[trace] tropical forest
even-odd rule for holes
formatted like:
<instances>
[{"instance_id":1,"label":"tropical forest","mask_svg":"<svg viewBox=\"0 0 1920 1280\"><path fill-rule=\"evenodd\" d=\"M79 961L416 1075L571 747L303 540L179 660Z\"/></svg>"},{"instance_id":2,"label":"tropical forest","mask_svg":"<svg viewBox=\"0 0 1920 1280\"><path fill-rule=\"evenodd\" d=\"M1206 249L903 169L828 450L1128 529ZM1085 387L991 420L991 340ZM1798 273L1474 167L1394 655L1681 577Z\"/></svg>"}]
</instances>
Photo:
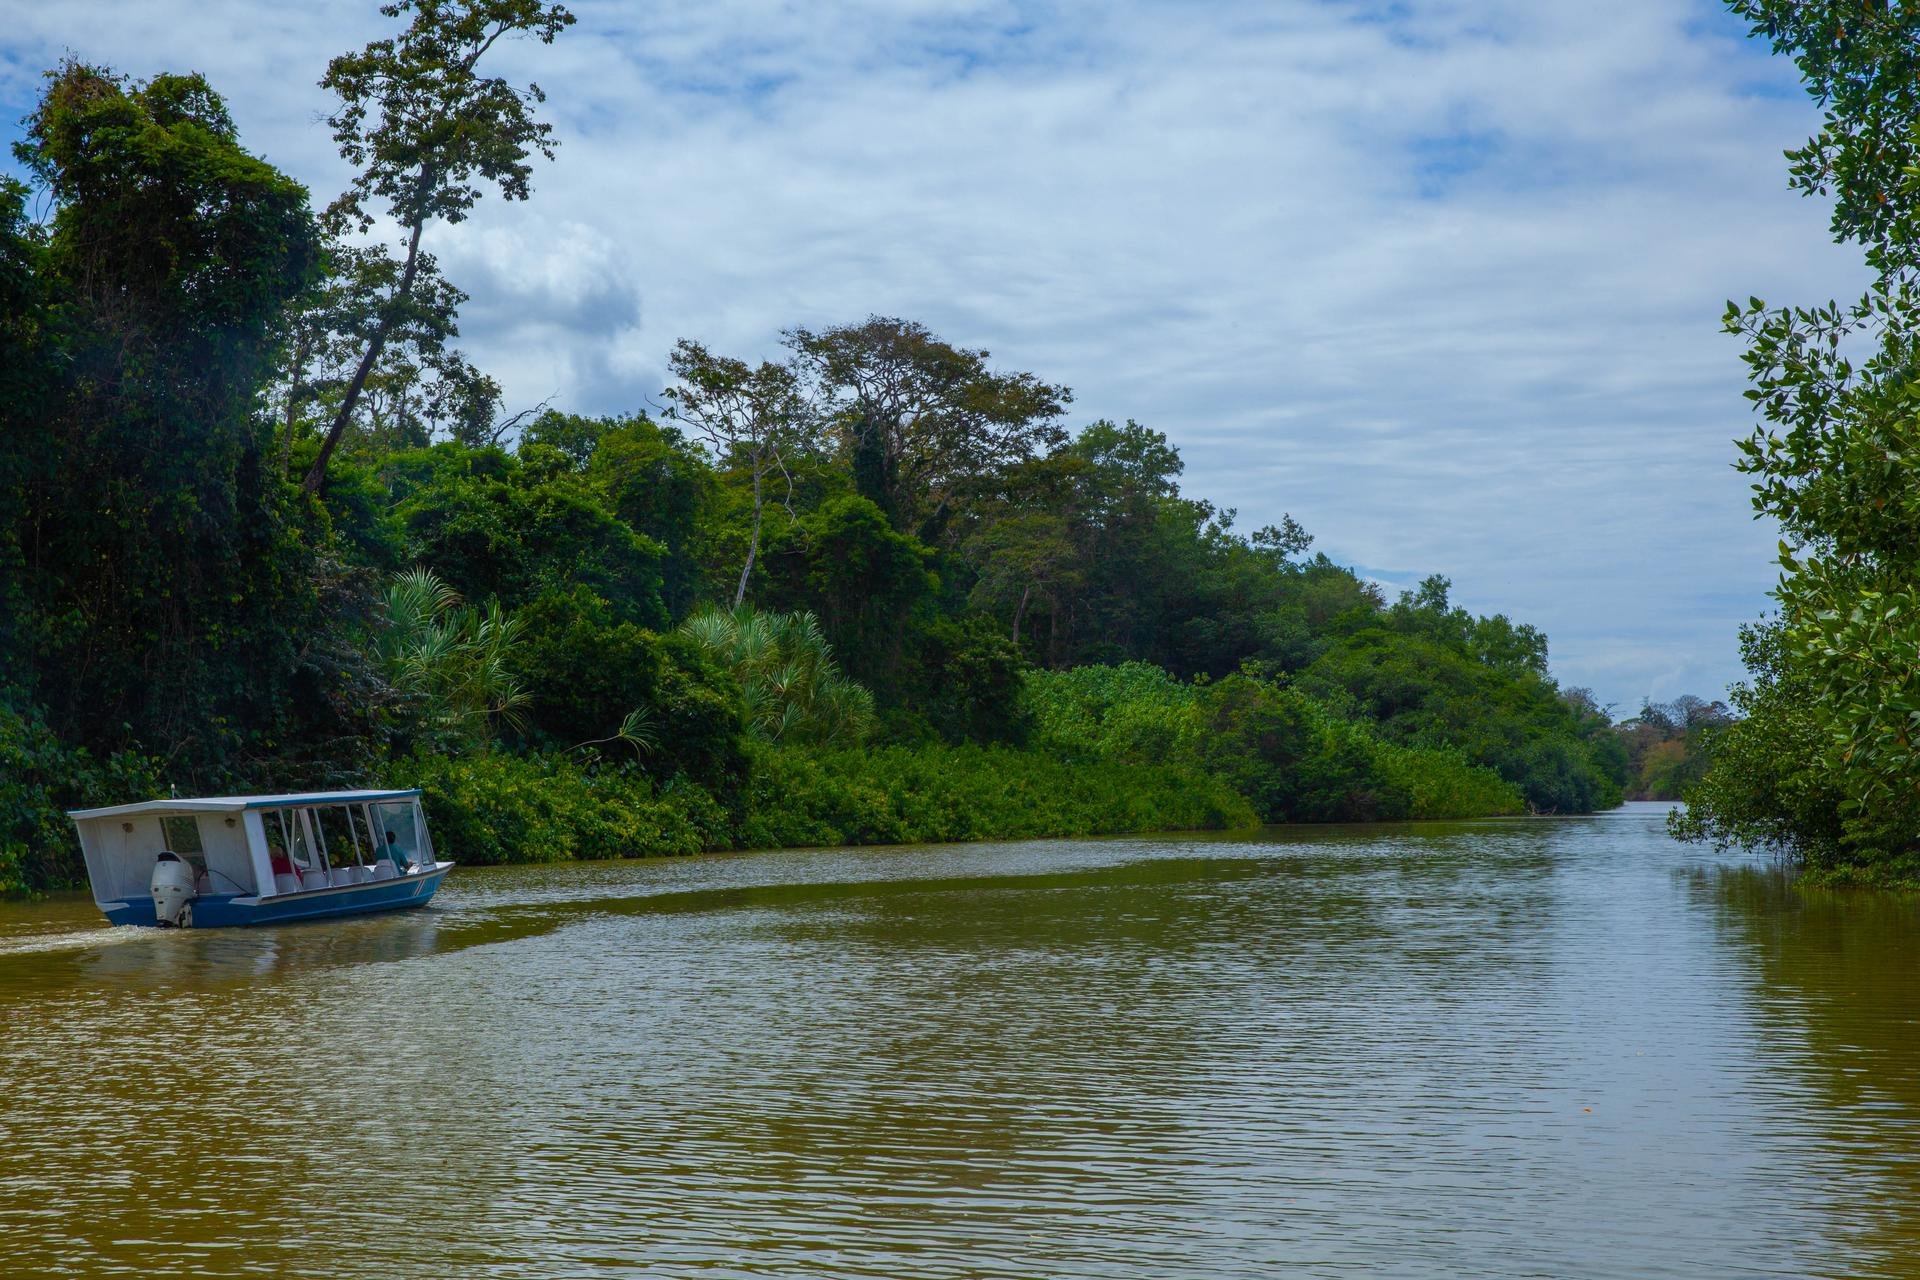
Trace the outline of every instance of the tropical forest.
<instances>
[{"instance_id":1,"label":"tropical forest","mask_svg":"<svg viewBox=\"0 0 1920 1280\"><path fill-rule=\"evenodd\" d=\"M541 118L542 91L489 76L485 54L504 35L552 43L574 20L562 6L494 0L465 6L393 5L394 34L326 64L333 136L355 179L324 201L246 147L214 83L185 72L136 81L75 59L50 69L16 154L32 179L0 188L0 886L41 890L83 880L65 808L146 797L353 786L369 779L422 788L436 830L469 861L534 861L733 849L1594 811L1633 795L1674 795L1703 757L1685 710L1653 708L1619 726L1585 691L1558 686L1540 630L1455 605L1443 573L1395 594L1323 555L1293 519L1253 529L1182 484L1181 454L1152 424L1077 418L1072 389L893 315L767 334L775 359L745 359L681 337L659 396L612 417L512 404L458 346L462 290L435 263L432 235L486 200L526 200L559 139Z\"/></svg>"}]
</instances>

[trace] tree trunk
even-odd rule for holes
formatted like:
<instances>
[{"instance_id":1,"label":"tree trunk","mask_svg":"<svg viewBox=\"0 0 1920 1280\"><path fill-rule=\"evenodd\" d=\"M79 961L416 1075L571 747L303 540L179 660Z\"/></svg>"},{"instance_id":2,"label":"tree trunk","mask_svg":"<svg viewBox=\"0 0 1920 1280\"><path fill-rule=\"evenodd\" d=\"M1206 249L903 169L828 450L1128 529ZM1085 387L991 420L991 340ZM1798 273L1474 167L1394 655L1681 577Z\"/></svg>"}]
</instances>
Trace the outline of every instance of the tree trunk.
<instances>
[{"instance_id":1,"label":"tree trunk","mask_svg":"<svg viewBox=\"0 0 1920 1280\"><path fill-rule=\"evenodd\" d=\"M280 453L280 473L284 476L290 464L291 443L297 419L298 399L309 354L309 331L303 327L297 340L291 363L291 373L284 419L284 429Z\"/></svg>"},{"instance_id":2,"label":"tree trunk","mask_svg":"<svg viewBox=\"0 0 1920 1280\"><path fill-rule=\"evenodd\" d=\"M346 428L372 369L397 318L398 304L409 295L417 267L419 246L423 227L423 220L413 222L402 277L387 305L343 398L317 456L302 485L303 493L316 493L325 483L328 463Z\"/></svg>"},{"instance_id":3,"label":"tree trunk","mask_svg":"<svg viewBox=\"0 0 1920 1280\"><path fill-rule=\"evenodd\" d=\"M1019 643L1021 622L1032 590L1032 583L1030 580L1023 588L1023 593L1016 610L1012 626L1011 640L1017 647Z\"/></svg>"},{"instance_id":4,"label":"tree trunk","mask_svg":"<svg viewBox=\"0 0 1920 1280\"><path fill-rule=\"evenodd\" d=\"M762 474L760 462L756 459L753 475L754 481L754 501L752 529L748 556L738 583L734 604L736 610L742 605L749 578L757 556L757 546L761 528L763 502L762 497Z\"/></svg>"}]
</instances>

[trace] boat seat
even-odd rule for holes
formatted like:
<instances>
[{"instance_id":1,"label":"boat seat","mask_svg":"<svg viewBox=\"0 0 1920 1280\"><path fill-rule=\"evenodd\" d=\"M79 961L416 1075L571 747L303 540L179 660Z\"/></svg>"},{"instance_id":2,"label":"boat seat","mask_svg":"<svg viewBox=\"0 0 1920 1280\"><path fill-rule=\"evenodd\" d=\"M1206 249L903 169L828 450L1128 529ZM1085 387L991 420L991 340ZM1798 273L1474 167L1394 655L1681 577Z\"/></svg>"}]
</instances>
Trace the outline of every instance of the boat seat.
<instances>
[{"instance_id":1,"label":"boat seat","mask_svg":"<svg viewBox=\"0 0 1920 1280\"><path fill-rule=\"evenodd\" d=\"M289 873L279 873L274 876L275 893L290 893L299 892L303 886L297 875Z\"/></svg>"},{"instance_id":2,"label":"boat seat","mask_svg":"<svg viewBox=\"0 0 1920 1280\"><path fill-rule=\"evenodd\" d=\"M304 889L317 889L331 887L331 880L330 873L323 869L315 869L301 873L301 878Z\"/></svg>"},{"instance_id":3,"label":"boat seat","mask_svg":"<svg viewBox=\"0 0 1920 1280\"><path fill-rule=\"evenodd\" d=\"M394 864L390 861L383 859L373 864L370 874L370 881L382 881L397 878L399 874Z\"/></svg>"}]
</instances>

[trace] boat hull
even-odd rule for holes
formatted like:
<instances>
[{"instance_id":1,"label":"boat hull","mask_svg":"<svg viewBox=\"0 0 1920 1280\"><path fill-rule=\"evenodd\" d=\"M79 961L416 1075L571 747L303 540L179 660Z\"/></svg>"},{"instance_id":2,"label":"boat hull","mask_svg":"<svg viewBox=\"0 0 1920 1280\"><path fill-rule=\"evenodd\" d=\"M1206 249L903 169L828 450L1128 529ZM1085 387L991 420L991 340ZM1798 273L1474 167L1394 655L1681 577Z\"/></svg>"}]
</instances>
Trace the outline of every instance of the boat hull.
<instances>
[{"instance_id":1,"label":"boat hull","mask_svg":"<svg viewBox=\"0 0 1920 1280\"><path fill-rule=\"evenodd\" d=\"M416 908L430 901L453 863L440 863L434 870L382 881L278 895L262 898L251 895L201 895L192 903L192 928L245 927ZM151 897L132 897L99 904L110 924L158 927Z\"/></svg>"}]
</instances>

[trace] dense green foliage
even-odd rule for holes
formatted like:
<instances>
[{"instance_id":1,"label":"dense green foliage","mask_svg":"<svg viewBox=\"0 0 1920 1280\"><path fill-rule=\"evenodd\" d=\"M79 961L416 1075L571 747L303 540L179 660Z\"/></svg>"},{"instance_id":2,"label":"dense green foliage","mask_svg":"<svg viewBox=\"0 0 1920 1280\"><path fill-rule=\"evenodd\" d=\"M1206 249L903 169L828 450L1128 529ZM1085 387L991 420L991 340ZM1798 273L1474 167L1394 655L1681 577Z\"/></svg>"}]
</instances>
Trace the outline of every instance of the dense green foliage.
<instances>
[{"instance_id":1,"label":"dense green foliage","mask_svg":"<svg viewBox=\"0 0 1920 1280\"><path fill-rule=\"evenodd\" d=\"M395 776L423 788L437 841L471 862L490 863L632 856L637 851L674 854L716 849L1039 837L1248 826L1258 820L1245 801L1225 782L1185 767L1069 763L1031 752L978 746L892 746L873 750L807 749L767 744L754 747L753 789L742 820L720 798L683 776L662 784L635 767L587 768L558 754L466 759L427 754L395 762Z\"/></svg>"},{"instance_id":2,"label":"dense green foliage","mask_svg":"<svg viewBox=\"0 0 1920 1280\"><path fill-rule=\"evenodd\" d=\"M76 851L65 807L75 796L151 794L161 786L152 761L126 752L97 763L85 750L66 747L42 724L0 705L0 888L63 883L74 875Z\"/></svg>"},{"instance_id":3,"label":"dense green foliage","mask_svg":"<svg viewBox=\"0 0 1920 1280\"><path fill-rule=\"evenodd\" d=\"M24 186L0 188L0 886L70 883L78 867L59 807L181 792L418 781L449 849L468 860L601 856L792 843L917 840L1594 809L1619 800L1628 760L1604 716L1554 685L1538 631L1453 607L1440 577L1389 605L1377 588L1319 554L1292 520L1242 535L1233 514L1182 493L1178 451L1141 423L1068 425L1069 391L888 317L784 334L786 358L754 365L681 343L666 418L499 412L490 383L449 347L461 295L417 246L422 226L464 216L485 181L520 199L548 138L521 92L453 65L498 32L551 40L571 19L529 0L395 5L406 31L328 68L342 107L330 121L359 177L322 218L299 186L241 147L218 96L194 76L131 84L77 63L54 72L21 149L52 217L34 221ZM414 233L402 259L352 238L369 201ZM447 114L480 113L470 133L443 137Z\"/></svg>"},{"instance_id":4,"label":"dense green foliage","mask_svg":"<svg viewBox=\"0 0 1920 1280\"><path fill-rule=\"evenodd\" d=\"M1256 815L1231 787L1196 770L1166 765L1071 764L1034 752L975 746L894 746L863 752L777 752L760 756L755 776L756 798L739 838L744 847L1082 835L1153 830L1206 829L1252 825Z\"/></svg>"},{"instance_id":5,"label":"dense green foliage","mask_svg":"<svg viewBox=\"0 0 1920 1280\"><path fill-rule=\"evenodd\" d=\"M1749 629L1744 641L1751 681L1732 696L1742 720L1709 740L1709 774L1688 793L1692 806L1676 830L1691 838L1777 847L1834 877L1910 876L1920 860L1920 538L1920 417L1914 410L1915 369L1920 366L1920 183L1913 160L1920 146L1919 16L1910 5L1734 0L1731 6L1798 65L1825 115L1819 135L1790 155L1792 182L1804 192L1832 197L1835 238L1859 245L1876 277L1864 298L1851 305L1770 309L1758 299L1728 306L1727 328L1745 340L1751 399L1763 422L1740 445L1739 467L1753 478L1755 508L1781 527L1778 615Z\"/></svg>"},{"instance_id":6,"label":"dense green foliage","mask_svg":"<svg viewBox=\"0 0 1920 1280\"><path fill-rule=\"evenodd\" d=\"M1383 739L1373 724L1340 718L1301 691L1242 674L1198 685L1183 684L1152 664L1136 662L1114 667L1095 666L1038 674L1030 681L1040 744L1069 760L1140 764L1158 762L1184 765L1230 782L1265 822L1368 820L1476 816L1523 811L1521 792L1489 768L1474 765L1456 748L1403 746Z\"/></svg>"},{"instance_id":7,"label":"dense green foliage","mask_svg":"<svg viewBox=\"0 0 1920 1280\"><path fill-rule=\"evenodd\" d=\"M1820 766L1830 741L1830 713L1822 706L1810 679L1787 662L1779 626L1762 624L1743 629L1742 650L1751 681L1735 689L1732 700L1743 715L1707 738L1707 772L1684 792L1689 808L1673 820L1674 832L1682 838L1786 852L1820 874L1856 875L1866 866L1848 839L1843 775Z\"/></svg>"}]
</instances>

